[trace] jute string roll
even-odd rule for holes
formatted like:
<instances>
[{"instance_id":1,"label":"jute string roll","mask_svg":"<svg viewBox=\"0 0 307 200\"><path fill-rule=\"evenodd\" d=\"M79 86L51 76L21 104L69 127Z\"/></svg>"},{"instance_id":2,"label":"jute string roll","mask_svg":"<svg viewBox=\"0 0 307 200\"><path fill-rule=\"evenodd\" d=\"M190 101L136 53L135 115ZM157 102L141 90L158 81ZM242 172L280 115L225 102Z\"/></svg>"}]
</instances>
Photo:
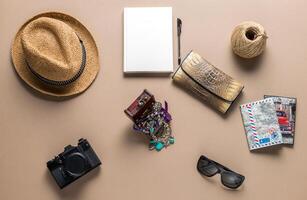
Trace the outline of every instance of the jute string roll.
<instances>
[{"instance_id":1,"label":"jute string roll","mask_svg":"<svg viewBox=\"0 0 307 200\"><path fill-rule=\"evenodd\" d=\"M236 54L241 57L246 58L251 58L255 57L259 55L264 51L266 44L267 36L263 26L255 22L251 21L247 21L247 22L240 23L240 24L236 26L232 33L231 40L231 45L234 52Z\"/></svg>"}]
</instances>

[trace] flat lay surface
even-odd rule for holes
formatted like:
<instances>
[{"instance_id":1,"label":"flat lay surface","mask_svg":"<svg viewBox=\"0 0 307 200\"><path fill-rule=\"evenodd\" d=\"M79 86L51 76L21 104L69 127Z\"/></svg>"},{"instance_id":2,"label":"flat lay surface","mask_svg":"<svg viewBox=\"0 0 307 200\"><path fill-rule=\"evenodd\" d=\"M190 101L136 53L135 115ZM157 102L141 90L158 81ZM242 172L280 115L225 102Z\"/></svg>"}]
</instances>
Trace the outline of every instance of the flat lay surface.
<instances>
[{"instance_id":1,"label":"flat lay surface","mask_svg":"<svg viewBox=\"0 0 307 200\"><path fill-rule=\"evenodd\" d=\"M265 199L291 199L302 200L307 199L306 183L307 173L306 169L307 158L304 154L307 150L304 121L307 117L307 95L305 87L307 83L307 46L306 1L240 0L219 1L205 0L129 1L125 0L101 1L92 0L86 1L30 0L26 1L8 0L0 0L0 33L1 37L0 60L0 89L1 93L0 108L0 133L2 141L0 147L0 199L42 199L46 200L63 199L71 200L126 199L156 199L198 200L207 199L240 199L244 200ZM175 71L177 59L176 16L183 20L181 40L182 58L193 50L244 85L243 92L234 103L225 116L220 114L184 90L173 83L170 76L162 75L144 76L123 75L123 15L124 7L139 7L169 6L173 8L173 62ZM49 11L63 12L76 18L90 31L95 40L99 53L100 71L92 86L84 93L77 97L64 101L54 101L41 97L23 83L14 70L11 60L10 50L13 39L22 24L35 15ZM278 146L254 152L249 151L239 107L242 104L262 99L264 95L276 95L297 97L296 129L294 147ZM132 131L132 121L123 112L145 88L152 93L159 102L167 101L173 119L171 125L175 140L174 144L159 152L147 150L148 140ZM86 138L102 162L100 168L95 169L62 190L59 189L47 168L46 162L63 151L66 144L76 145L81 137ZM250 60L241 59L233 54L230 42L231 32L236 25L246 20L253 20L264 26L268 37L266 49L261 56ZM240 174L245 175L245 180L238 190L232 191L222 186L219 175L209 178L200 175L196 168L197 161L202 154Z\"/></svg>"}]
</instances>

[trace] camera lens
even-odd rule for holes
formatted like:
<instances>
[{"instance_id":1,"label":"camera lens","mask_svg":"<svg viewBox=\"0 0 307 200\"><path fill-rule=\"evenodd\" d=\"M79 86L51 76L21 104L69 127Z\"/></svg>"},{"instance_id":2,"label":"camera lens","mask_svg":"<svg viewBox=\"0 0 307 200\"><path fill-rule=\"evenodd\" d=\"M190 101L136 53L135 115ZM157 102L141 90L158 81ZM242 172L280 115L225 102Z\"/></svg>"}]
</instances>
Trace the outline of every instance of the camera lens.
<instances>
[{"instance_id":1,"label":"camera lens","mask_svg":"<svg viewBox=\"0 0 307 200\"><path fill-rule=\"evenodd\" d=\"M76 153L69 155L65 160L64 166L67 173L68 172L70 175L75 176L79 176L86 170L87 164L85 157L81 154L79 153Z\"/></svg>"}]
</instances>

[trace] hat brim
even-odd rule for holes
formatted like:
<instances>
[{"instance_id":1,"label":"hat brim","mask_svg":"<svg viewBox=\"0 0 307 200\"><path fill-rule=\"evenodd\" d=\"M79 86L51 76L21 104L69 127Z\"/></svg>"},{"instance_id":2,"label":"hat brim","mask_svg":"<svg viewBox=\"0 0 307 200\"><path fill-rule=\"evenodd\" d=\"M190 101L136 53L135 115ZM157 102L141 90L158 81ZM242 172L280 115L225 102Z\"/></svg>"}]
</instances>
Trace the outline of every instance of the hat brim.
<instances>
[{"instance_id":1,"label":"hat brim","mask_svg":"<svg viewBox=\"0 0 307 200\"><path fill-rule=\"evenodd\" d=\"M67 97L74 96L83 92L92 84L96 77L98 73L100 67L99 62L98 50L95 42L92 36L88 30L76 19L68 15L62 13L54 12L47 12L35 16L22 25L15 37L13 42L11 51L12 61L15 69L20 78L28 85L35 90L42 94L54 97ZM87 56L86 60L86 64L84 70L82 74L77 80L70 84L66 86L60 87L56 87L48 85L42 82L34 76L27 66L21 42L21 33L27 24L36 19L42 17L47 17L56 19L62 21L67 24L75 30L78 35L82 40L85 47Z\"/></svg>"}]
</instances>

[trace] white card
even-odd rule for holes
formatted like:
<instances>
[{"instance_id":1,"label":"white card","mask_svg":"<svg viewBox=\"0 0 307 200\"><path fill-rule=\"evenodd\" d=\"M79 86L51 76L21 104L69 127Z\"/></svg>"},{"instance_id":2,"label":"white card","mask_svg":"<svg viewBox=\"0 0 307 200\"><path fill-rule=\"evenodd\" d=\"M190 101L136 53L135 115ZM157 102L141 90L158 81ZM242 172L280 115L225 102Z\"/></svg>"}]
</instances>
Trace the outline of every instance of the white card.
<instances>
[{"instance_id":1,"label":"white card","mask_svg":"<svg viewBox=\"0 0 307 200\"><path fill-rule=\"evenodd\" d=\"M170 7L139 7L135 8L124 8L124 73L168 73L173 72L173 53L172 8Z\"/></svg>"}]
</instances>

